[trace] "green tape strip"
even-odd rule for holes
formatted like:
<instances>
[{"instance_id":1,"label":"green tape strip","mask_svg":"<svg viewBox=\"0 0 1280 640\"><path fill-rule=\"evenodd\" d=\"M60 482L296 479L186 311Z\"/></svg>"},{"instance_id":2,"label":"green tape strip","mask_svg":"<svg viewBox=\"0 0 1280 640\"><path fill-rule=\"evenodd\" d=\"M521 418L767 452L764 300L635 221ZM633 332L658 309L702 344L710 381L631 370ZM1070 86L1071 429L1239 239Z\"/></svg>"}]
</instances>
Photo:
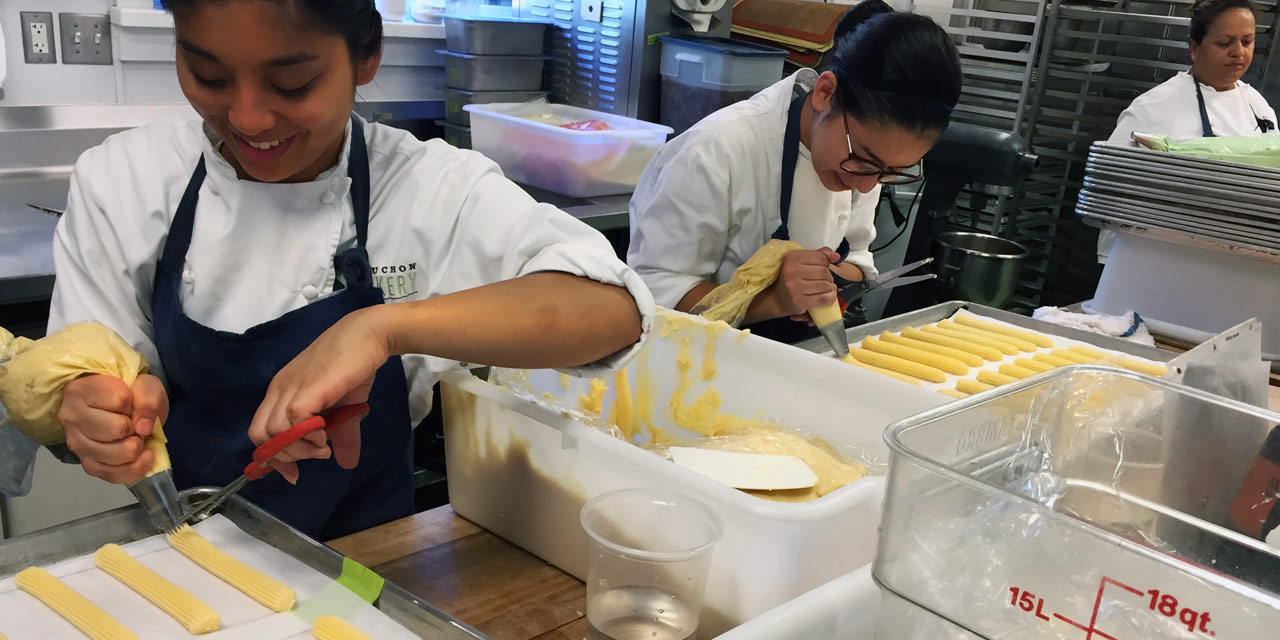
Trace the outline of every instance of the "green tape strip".
<instances>
[{"instance_id":1,"label":"green tape strip","mask_svg":"<svg viewBox=\"0 0 1280 640\"><path fill-rule=\"evenodd\" d=\"M346 587L336 582L330 582L324 588L298 604L293 611L294 615L301 619L309 626L313 626L316 618L321 615L330 615L345 619L349 618L370 605Z\"/></svg>"},{"instance_id":2,"label":"green tape strip","mask_svg":"<svg viewBox=\"0 0 1280 640\"><path fill-rule=\"evenodd\" d=\"M373 604L379 596L385 581L374 572L349 558L344 557L342 571L336 582L342 585L366 602Z\"/></svg>"}]
</instances>

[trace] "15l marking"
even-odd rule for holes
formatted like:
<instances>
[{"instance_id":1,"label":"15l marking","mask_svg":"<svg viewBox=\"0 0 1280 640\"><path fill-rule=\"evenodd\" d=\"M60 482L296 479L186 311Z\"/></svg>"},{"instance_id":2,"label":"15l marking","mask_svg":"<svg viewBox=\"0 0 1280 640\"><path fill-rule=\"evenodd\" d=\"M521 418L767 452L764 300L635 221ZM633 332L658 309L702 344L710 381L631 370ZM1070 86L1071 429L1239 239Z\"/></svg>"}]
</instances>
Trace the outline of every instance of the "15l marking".
<instances>
[{"instance_id":1,"label":"15l marking","mask_svg":"<svg viewBox=\"0 0 1280 640\"><path fill-rule=\"evenodd\" d=\"M1045 599L1019 587L1009 587L1010 605L1032 614L1038 619L1047 622L1057 619L1085 632L1087 640L1092 640L1095 636L1107 640L1119 640L1098 629L1096 625L1104 593L1108 585L1116 586L1133 595L1146 597L1148 609L1172 620L1176 620L1190 632L1198 632L1211 637L1216 636L1215 632L1209 629L1212 619L1210 612L1181 606L1177 598L1170 594L1154 589L1144 592L1104 576L1100 581L1096 599L1088 625L1077 622L1058 613L1052 613L1052 618L1045 613Z\"/></svg>"}]
</instances>

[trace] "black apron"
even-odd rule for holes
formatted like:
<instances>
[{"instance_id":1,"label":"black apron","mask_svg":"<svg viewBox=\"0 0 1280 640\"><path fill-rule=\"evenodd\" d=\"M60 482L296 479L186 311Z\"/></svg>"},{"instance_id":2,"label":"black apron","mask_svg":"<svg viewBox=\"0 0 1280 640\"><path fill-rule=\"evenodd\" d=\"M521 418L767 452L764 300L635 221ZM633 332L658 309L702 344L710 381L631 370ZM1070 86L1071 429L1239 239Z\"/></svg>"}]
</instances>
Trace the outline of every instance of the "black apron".
<instances>
[{"instance_id":1,"label":"black apron","mask_svg":"<svg viewBox=\"0 0 1280 640\"><path fill-rule=\"evenodd\" d=\"M368 159L362 126L353 118L348 169L358 245L333 257L343 285L340 291L240 333L218 331L193 321L182 310L179 290L193 228L200 188L207 173L203 155L190 179L171 226L155 276L152 309L156 345L168 379L170 412L166 427L175 481L179 489L208 485L223 486L240 476L255 447L246 434L253 416L275 374L342 317L353 311L385 302L381 290L374 285L366 247L369 205ZM405 374L400 357L393 357L378 370L368 402L371 410L361 423L361 451L356 469L341 469L333 459L299 461L299 482L293 487L278 472L248 484L239 494L312 538L327 540L413 514L413 488L409 456L411 427Z\"/></svg>"},{"instance_id":2,"label":"black apron","mask_svg":"<svg viewBox=\"0 0 1280 640\"><path fill-rule=\"evenodd\" d=\"M1201 85L1194 75L1190 74L1196 89L1196 90L1203 137L1216 137L1209 119ZM1272 130L1276 129L1276 124L1269 120L1259 117L1251 104L1250 107L1255 119L1259 131L1264 134Z\"/></svg>"},{"instance_id":3,"label":"black apron","mask_svg":"<svg viewBox=\"0 0 1280 640\"><path fill-rule=\"evenodd\" d=\"M803 108L808 96L807 94L793 100L789 110L784 136L780 200L779 204L780 224L770 237L780 240L789 240L789 215L794 187L794 176L799 157L801 118ZM789 344L793 344L819 336L818 330L807 323L791 320L788 316L759 322L742 328L748 329L754 334ZM850 251L850 246L846 237L836 250L842 261L846 259Z\"/></svg>"}]
</instances>

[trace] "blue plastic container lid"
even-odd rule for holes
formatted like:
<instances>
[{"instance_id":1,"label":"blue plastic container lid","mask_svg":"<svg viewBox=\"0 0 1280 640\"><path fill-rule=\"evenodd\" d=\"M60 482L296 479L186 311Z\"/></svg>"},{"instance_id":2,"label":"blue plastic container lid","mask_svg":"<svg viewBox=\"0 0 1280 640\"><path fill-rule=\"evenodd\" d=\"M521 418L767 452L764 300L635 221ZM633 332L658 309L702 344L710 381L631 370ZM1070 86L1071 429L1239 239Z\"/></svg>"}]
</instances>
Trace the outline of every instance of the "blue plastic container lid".
<instances>
[{"instance_id":1,"label":"blue plastic container lid","mask_svg":"<svg viewBox=\"0 0 1280 640\"><path fill-rule=\"evenodd\" d=\"M660 40L664 43L668 42L735 56L772 57L785 57L790 54L782 49L765 45L740 41L722 37L685 35L679 36L661 36Z\"/></svg>"}]
</instances>

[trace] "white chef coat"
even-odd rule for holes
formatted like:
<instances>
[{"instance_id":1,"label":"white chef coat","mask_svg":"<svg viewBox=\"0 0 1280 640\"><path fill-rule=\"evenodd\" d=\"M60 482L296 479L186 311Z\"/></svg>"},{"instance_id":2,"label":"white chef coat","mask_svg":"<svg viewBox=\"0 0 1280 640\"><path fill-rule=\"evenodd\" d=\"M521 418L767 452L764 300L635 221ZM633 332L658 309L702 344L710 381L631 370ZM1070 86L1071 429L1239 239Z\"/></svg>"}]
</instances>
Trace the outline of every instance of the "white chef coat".
<instances>
[{"instance_id":1,"label":"white chef coat","mask_svg":"<svg viewBox=\"0 0 1280 640\"><path fill-rule=\"evenodd\" d=\"M1194 82L1189 72L1180 73L1136 98L1120 116L1109 142L1130 142L1132 132L1166 135L1176 141L1181 141L1204 137L1198 102ZM1257 120L1261 118L1279 125L1276 113L1261 94L1247 83L1237 82L1234 89L1227 91L1219 91L1208 85L1200 84L1208 117L1215 136L1236 137L1261 135ZM1105 263L1115 239L1115 230L1103 229L1099 233L1098 262Z\"/></svg>"},{"instance_id":2,"label":"white chef coat","mask_svg":"<svg viewBox=\"0 0 1280 640\"><path fill-rule=\"evenodd\" d=\"M674 307L688 291L701 282L725 283L732 273L768 241L779 225L783 142L794 85L810 91L818 76L813 70L804 69L750 98L715 112L667 144L646 167L630 203L631 241L627 261L647 283L659 305ZM869 278L877 273L869 247L875 236L874 217L880 194L879 185L868 194L828 192L813 169L808 150L802 145L796 169L789 223L790 238L809 248L836 247L847 237L851 248L847 261L858 266Z\"/></svg>"},{"instance_id":3,"label":"white chef coat","mask_svg":"<svg viewBox=\"0 0 1280 640\"><path fill-rule=\"evenodd\" d=\"M1166 135L1176 141L1180 141L1204 137L1194 82L1189 72L1180 72L1173 77L1136 98L1120 116L1115 130L1109 140L1115 142L1129 141L1133 132ZM1200 84L1213 133L1218 136L1249 136L1262 134L1257 125L1258 117L1277 123L1276 114L1264 97L1247 83L1237 82L1236 87L1228 91L1219 91L1208 85Z\"/></svg>"},{"instance_id":4,"label":"white chef coat","mask_svg":"<svg viewBox=\"0 0 1280 640\"><path fill-rule=\"evenodd\" d=\"M306 184L270 184L239 180L233 167L215 150L216 141L200 119L171 118L113 136L81 156L72 175L68 205L55 234L56 281L49 324L50 332L79 321L98 321L117 331L146 357L153 373L165 379L152 335L151 300L155 270L171 222L194 167L203 153L209 173L202 187L180 292L184 311L192 320L215 329L238 333L331 294L335 282L334 255L357 243L347 173L350 126L339 164ZM422 300L537 272L558 271L628 288L641 311L647 336L655 305L641 279L617 258L608 241L586 224L549 205L537 203L517 185L503 177L497 165L476 152L458 150L439 140L421 142L405 131L361 121L367 141L371 187L368 248L374 278L389 303ZM411 419L417 424L431 408L431 388L443 372L460 368L462 363L412 354L403 358L409 390ZM639 348L639 344L575 373L594 376L623 364ZM498 314L521 313L521 309L493 309Z\"/></svg>"}]
</instances>

